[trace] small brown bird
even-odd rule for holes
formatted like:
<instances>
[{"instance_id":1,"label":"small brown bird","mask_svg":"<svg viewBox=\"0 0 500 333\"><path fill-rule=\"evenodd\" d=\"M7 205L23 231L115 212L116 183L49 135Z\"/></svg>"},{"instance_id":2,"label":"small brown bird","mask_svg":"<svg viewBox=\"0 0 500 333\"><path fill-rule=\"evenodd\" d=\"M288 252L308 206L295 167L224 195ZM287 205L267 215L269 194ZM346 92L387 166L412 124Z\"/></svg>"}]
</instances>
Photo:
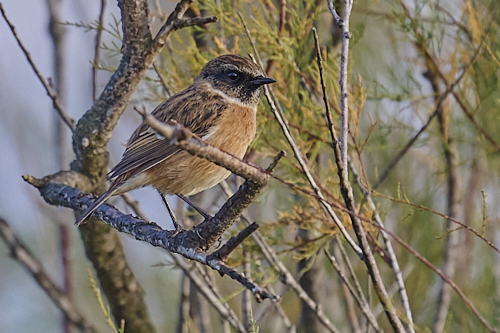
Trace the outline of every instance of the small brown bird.
<instances>
[{"instance_id":1,"label":"small brown bird","mask_svg":"<svg viewBox=\"0 0 500 333\"><path fill-rule=\"evenodd\" d=\"M174 121L184 126L206 142L241 158L243 157L256 132L256 115L261 86L276 81L266 77L261 69L249 59L236 55L222 55L208 62L190 87L162 102L152 113L157 119L163 122ZM113 179L110 188L97 198L75 224L80 225L105 201L112 195L119 195L134 189L151 185L163 194L176 194L182 196L189 196L215 186L230 175L230 171L202 158L196 157L158 137L155 131L145 125L141 125L135 131L129 140L121 160L108 174L107 179Z\"/></svg>"}]
</instances>

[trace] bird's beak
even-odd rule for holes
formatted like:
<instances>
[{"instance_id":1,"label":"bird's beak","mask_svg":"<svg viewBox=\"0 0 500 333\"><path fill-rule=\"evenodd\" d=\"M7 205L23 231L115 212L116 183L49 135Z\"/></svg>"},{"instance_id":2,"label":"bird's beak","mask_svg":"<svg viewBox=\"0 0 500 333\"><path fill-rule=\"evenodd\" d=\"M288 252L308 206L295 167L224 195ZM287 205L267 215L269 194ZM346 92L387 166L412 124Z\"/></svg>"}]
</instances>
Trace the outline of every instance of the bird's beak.
<instances>
[{"instance_id":1,"label":"bird's beak","mask_svg":"<svg viewBox=\"0 0 500 333\"><path fill-rule=\"evenodd\" d=\"M276 82L276 80L262 76L256 78L251 81L253 84L258 85L258 86L272 83Z\"/></svg>"}]
</instances>

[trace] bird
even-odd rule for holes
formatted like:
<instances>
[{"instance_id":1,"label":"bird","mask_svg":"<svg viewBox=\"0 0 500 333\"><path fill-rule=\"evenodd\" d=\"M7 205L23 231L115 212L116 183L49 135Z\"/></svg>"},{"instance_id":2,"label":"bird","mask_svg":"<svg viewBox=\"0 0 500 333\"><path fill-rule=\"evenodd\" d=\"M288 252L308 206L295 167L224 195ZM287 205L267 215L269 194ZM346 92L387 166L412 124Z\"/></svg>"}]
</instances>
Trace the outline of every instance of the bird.
<instances>
[{"instance_id":1,"label":"bird","mask_svg":"<svg viewBox=\"0 0 500 333\"><path fill-rule=\"evenodd\" d=\"M158 105L151 113L158 120L166 123L173 122L181 125L206 142L242 159L256 133L256 114L262 86L276 82L274 79L267 77L261 68L248 58L233 54L219 56L206 63L199 74L188 88L172 96ZM178 195L182 198L193 195L216 185L228 177L231 172L205 159L194 156L163 139L149 126L142 124L132 134L121 159L107 175L107 179L112 181L108 189L97 198L78 219L75 224L80 225L102 204L113 195L120 195L137 188L151 186L157 189L162 195Z\"/></svg>"}]
</instances>

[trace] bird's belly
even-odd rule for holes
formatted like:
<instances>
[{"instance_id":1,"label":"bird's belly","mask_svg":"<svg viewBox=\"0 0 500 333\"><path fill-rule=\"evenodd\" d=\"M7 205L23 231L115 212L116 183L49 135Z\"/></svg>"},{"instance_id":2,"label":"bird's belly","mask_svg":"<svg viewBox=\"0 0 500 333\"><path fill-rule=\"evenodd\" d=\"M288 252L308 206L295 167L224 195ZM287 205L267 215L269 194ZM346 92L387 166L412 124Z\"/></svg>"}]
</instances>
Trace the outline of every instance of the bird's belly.
<instances>
[{"instance_id":1,"label":"bird's belly","mask_svg":"<svg viewBox=\"0 0 500 333\"><path fill-rule=\"evenodd\" d=\"M161 163L146 171L149 183L165 194L175 194L192 195L212 187L216 185L229 176L231 172L205 159L193 156L185 151L180 151ZM205 137L205 142L217 147L242 159L255 134L256 129L255 118L255 109L247 108L237 108L233 111L237 114L226 114L220 117L218 124L212 127L209 132Z\"/></svg>"},{"instance_id":2,"label":"bird's belly","mask_svg":"<svg viewBox=\"0 0 500 333\"><path fill-rule=\"evenodd\" d=\"M231 172L221 167L202 158L196 157L191 155L185 151L181 151L163 162L147 171L148 182L153 185L161 192L165 194L182 194L187 196L195 194L216 185L229 176Z\"/></svg>"}]
</instances>

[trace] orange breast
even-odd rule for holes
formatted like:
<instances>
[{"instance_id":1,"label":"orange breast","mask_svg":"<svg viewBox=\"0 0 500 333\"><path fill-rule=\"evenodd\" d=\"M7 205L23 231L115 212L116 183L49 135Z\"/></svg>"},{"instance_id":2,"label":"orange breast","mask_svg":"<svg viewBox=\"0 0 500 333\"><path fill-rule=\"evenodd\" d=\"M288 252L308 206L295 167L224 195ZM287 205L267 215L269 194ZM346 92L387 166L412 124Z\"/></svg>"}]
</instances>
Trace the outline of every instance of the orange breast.
<instances>
[{"instance_id":1,"label":"orange breast","mask_svg":"<svg viewBox=\"0 0 500 333\"><path fill-rule=\"evenodd\" d=\"M230 171L206 160L202 158L196 157L184 151L175 154L163 162L146 171L149 183L165 194L175 194L192 195L214 186L219 183L230 175ZM255 134L256 128L255 109L240 106L232 104L234 107L226 109L224 113L217 119L217 123L211 127L208 133L205 137L206 142L241 158L243 157Z\"/></svg>"}]
</instances>

